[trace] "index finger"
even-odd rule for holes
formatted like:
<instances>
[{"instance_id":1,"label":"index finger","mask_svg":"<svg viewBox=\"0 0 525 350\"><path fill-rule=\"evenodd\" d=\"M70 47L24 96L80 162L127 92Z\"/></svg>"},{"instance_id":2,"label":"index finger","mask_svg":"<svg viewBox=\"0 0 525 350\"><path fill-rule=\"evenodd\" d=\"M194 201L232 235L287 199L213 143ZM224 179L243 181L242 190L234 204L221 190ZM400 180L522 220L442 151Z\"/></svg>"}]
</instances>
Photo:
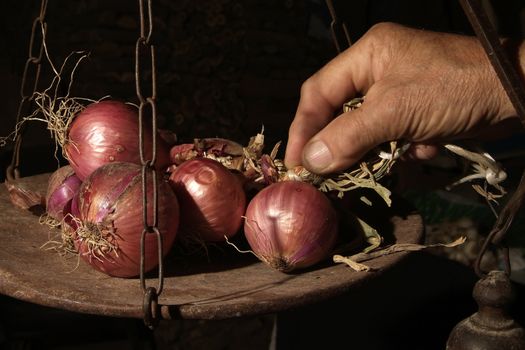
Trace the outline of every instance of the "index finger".
<instances>
[{"instance_id":1,"label":"index finger","mask_svg":"<svg viewBox=\"0 0 525 350\"><path fill-rule=\"evenodd\" d=\"M342 105L357 94L366 92L373 82L373 73L370 68L371 54L359 40L356 44L337 56L302 84L300 98L296 113L289 130L288 140L286 148L285 163L288 168L301 164L303 148L308 141L328 124L334 117L334 113L341 109Z\"/></svg>"}]
</instances>

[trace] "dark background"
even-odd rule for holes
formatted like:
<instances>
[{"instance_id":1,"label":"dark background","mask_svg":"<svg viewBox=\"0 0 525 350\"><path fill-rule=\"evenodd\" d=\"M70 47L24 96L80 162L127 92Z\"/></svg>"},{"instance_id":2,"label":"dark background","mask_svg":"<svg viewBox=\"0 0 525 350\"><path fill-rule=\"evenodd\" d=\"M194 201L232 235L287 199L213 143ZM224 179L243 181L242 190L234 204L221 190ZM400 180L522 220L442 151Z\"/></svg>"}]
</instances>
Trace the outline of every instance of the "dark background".
<instances>
[{"instance_id":1,"label":"dark background","mask_svg":"<svg viewBox=\"0 0 525 350\"><path fill-rule=\"evenodd\" d=\"M174 131L181 142L198 137L225 137L244 143L264 126L267 144L284 141L297 104L301 83L337 53L329 31L330 17L324 1L262 0L156 0L154 4L154 37L157 52L158 106L160 126ZM476 311L470 295L475 278L471 269L450 260L422 254L417 254L385 277L338 300L279 315L279 344L284 349L311 348L343 343L348 347L375 349L442 349L448 333L456 322ZM24 303L5 296L0 298L0 349L89 349L93 348L164 349L267 349L270 341L274 315L265 315L248 319L217 321L181 321L163 324L154 332L147 331L139 320L127 320L75 314ZM68 54L76 50L89 51L91 55L80 66L73 85L73 96L97 99L107 95L136 103L134 79L134 47L138 32L138 4L129 0L50 0L47 11L48 34L46 43L53 63L59 66ZM383 21L394 21L420 28L471 34L471 29L456 1L338 1L338 13L348 23L352 40L357 40L372 24ZM0 108L0 136L7 136L14 130L22 70L27 56L32 22L39 10L39 2L27 0L3 0L0 21L0 93L6 98ZM55 170L54 143L42 123L34 122L24 136L21 166L23 176ZM492 16L502 35L523 37L525 12L521 0L492 2ZM11 159L12 143L8 142L0 151L1 180ZM43 67L40 90L48 85L51 78L49 65ZM333 317L344 318L334 323Z\"/></svg>"},{"instance_id":2,"label":"dark background","mask_svg":"<svg viewBox=\"0 0 525 350\"><path fill-rule=\"evenodd\" d=\"M329 29L331 17L323 0L292 1L184 0L175 1L159 0L154 3L154 41L157 53L158 126L175 131L181 142L198 137L227 137L244 144L264 126L268 145L286 139L288 126L293 118L301 83L337 53ZM108 96L136 103L134 79L134 61L135 43L139 32L138 5L128 0L97 1L77 1L49 0L47 12L48 31L46 42L50 58L57 68L71 52L78 51L89 52L90 56L80 64L72 86L72 96L96 99ZM471 29L457 1L445 0L420 2L412 0L383 1L360 1L335 1L339 17L347 22L352 41L357 40L372 24L383 21L393 21L420 28L471 34ZM20 98L20 79L28 51L32 23L39 10L39 2L5 0L0 27L0 76L2 80L0 91L6 102L0 108L3 121L0 126L0 136L8 136L14 129L16 112ZM49 170L53 163L46 155L53 142L42 123L32 123L24 144L29 153L37 153L39 157L28 155L22 166L27 174ZM519 0L493 3L493 18L503 35L521 37L523 32L523 6ZM49 86L52 77L49 64L44 60L38 92ZM9 158L10 142L1 151L4 165ZM147 58L144 62L143 76L149 77Z\"/></svg>"}]
</instances>

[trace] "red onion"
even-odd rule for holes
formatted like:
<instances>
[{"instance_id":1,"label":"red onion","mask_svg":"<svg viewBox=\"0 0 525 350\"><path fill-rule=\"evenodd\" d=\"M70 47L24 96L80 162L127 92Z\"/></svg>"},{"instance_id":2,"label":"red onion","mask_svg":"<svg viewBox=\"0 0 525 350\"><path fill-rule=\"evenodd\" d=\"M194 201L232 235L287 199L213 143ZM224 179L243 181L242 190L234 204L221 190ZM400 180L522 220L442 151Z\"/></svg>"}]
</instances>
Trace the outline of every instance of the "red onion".
<instances>
[{"instance_id":1,"label":"red onion","mask_svg":"<svg viewBox=\"0 0 525 350\"><path fill-rule=\"evenodd\" d=\"M111 162L122 161L140 164L139 133L139 120L136 108L122 102L111 100L106 100L90 104L73 119L68 134L68 141L64 146L66 156L78 177L82 180L101 165ZM156 138L157 142L156 168L162 170L169 165L169 148L160 135ZM152 133L149 127L144 128L145 157L151 157Z\"/></svg>"},{"instance_id":2,"label":"red onion","mask_svg":"<svg viewBox=\"0 0 525 350\"><path fill-rule=\"evenodd\" d=\"M140 242L143 229L142 183L141 166L135 164L123 162L115 162L103 165L86 178L79 190L77 200L78 214L81 224L76 233L75 244L82 258L95 268L111 276L124 277L130 277L137 276L140 272ZM170 250L174 242L179 224L179 207L177 199L167 182L159 179L158 184L158 228L163 238L163 250L164 256ZM147 233L145 241L145 272L153 269L158 263L157 239L155 233ZM152 201L153 181L150 176L147 188L149 221L151 225L153 204Z\"/></svg>"},{"instance_id":3,"label":"red onion","mask_svg":"<svg viewBox=\"0 0 525 350\"><path fill-rule=\"evenodd\" d=\"M46 195L46 211L49 216L58 221L62 221L67 214L70 213L71 203L72 198L76 195L81 184L81 180L76 175L73 169L70 165L66 165L59 168L54 172L51 175L48 181L48 187Z\"/></svg>"},{"instance_id":4,"label":"red onion","mask_svg":"<svg viewBox=\"0 0 525 350\"><path fill-rule=\"evenodd\" d=\"M215 160L204 158L198 158L184 162L171 173L169 180L180 202L181 210L181 232L187 237L196 237L201 240L211 242L225 241L225 236L229 238L235 235L240 229L246 204L246 196L239 178L224 166Z\"/></svg>"},{"instance_id":5,"label":"red onion","mask_svg":"<svg viewBox=\"0 0 525 350\"><path fill-rule=\"evenodd\" d=\"M245 216L244 229L245 235L252 250L259 259L273 268L283 272L290 272L296 269L309 267L325 259L332 250L337 238L338 226L337 214L328 198L313 185L299 181L284 181L271 184L263 189L255 195L248 205Z\"/></svg>"},{"instance_id":6,"label":"red onion","mask_svg":"<svg viewBox=\"0 0 525 350\"><path fill-rule=\"evenodd\" d=\"M69 204L69 215L66 215L64 220L72 230L73 232L68 234L68 236L74 238L76 230L78 229L81 224L80 221L80 214L78 204L79 198L78 200L78 195L80 188L79 189L75 195L72 199Z\"/></svg>"}]
</instances>

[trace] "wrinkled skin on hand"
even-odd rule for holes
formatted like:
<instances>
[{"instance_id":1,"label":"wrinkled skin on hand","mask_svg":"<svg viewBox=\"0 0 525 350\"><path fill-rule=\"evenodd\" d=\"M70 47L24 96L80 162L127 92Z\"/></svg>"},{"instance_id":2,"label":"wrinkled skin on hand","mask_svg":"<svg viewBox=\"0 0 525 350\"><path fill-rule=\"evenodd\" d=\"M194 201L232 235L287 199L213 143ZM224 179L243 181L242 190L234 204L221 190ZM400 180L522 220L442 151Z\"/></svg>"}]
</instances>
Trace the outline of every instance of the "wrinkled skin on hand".
<instances>
[{"instance_id":1,"label":"wrinkled skin on hand","mask_svg":"<svg viewBox=\"0 0 525 350\"><path fill-rule=\"evenodd\" d=\"M518 131L521 127L518 118L482 47L475 37L471 37L412 29L391 23L383 23L374 26L350 48L343 52L303 83L300 100L295 117L290 127L285 162L288 169L299 164L316 174L325 174L342 170L351 166L361 159L366 153L384 142L402 139L413 143L408 152L409 157L426 160L436 154L436 145L442 142L464 138L481 137L486 134L493 135L511 125ZM361 108L335 116L344 103L359 95L366 96Z\"/></svg>"}]
</instances>

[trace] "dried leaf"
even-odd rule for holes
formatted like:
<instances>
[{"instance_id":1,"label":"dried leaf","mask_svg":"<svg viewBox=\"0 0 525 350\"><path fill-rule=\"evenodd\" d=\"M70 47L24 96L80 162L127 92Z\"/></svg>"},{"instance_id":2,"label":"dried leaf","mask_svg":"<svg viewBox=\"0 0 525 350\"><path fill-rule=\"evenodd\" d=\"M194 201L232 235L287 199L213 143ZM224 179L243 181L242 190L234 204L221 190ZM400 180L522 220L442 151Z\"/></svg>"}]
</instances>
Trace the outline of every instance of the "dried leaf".
<instances>
[{"instance_id":1,"label":"dried leaf","mask_svg":"<svg viewBox=\"0 0 525 350\"><path fill-rule=\"evenodd\" d=\"M356 217L359 224L364 235L366 240L370 245L363 250L364 253L367 253L377 248L382 244L383 240L382 236L380 235L379 235L378 231L369 225L364 221L360 218Z\"/></svg>"},{"instance_id":2,"label":"dried leaf","mask_svg":"<svg viewBox=\"0 0 525 350\"><path fill-rule=\"evenodd\" d=\"M391 191L386 188L376 181L374 177L370 178L362 178L353 176L348 173L344 173L335 180L330 178L325 180L320 186L321 190L326 192L333 191L337 191L339 192L338 196L341 197L345 194L343 193L357 188L369 188L374 190L385 202L389 206L391 206Z\"/></svg>"},{"instance_id":3,"label":"dried leaf","mask_svg":"<svg viewBox=\"0 0 525 350\"><path fill-rule=\"evenodd\" d=\"M336 263L344 263L346 264L354 270L357 271L370 271L373 269L372 268L364 264L359 263L355 261L354 261L348 257L346 257L339 255L334 255L332 260Z\"/></svg>"},{"instance_id":4,"label":"dried leaf","mask_svg":"<svg viewBox=\"0 0 525 350\"><path fill-rule=\"evenodd\" d=\"M344 263L356 271L370 271L372 268L363 269L363 264L358 264L361 262L396 253L410 251L420 251L429 248L442 247L451 248L462 244L466 241L466 237L461 237L450 243L441 243L426 245L407 243L394 244L385 248L379 250L375 250L369 253L362 252L348 257L345 257L334 255L333 260L335 262Z\"/></svg>"}]
</instances>

